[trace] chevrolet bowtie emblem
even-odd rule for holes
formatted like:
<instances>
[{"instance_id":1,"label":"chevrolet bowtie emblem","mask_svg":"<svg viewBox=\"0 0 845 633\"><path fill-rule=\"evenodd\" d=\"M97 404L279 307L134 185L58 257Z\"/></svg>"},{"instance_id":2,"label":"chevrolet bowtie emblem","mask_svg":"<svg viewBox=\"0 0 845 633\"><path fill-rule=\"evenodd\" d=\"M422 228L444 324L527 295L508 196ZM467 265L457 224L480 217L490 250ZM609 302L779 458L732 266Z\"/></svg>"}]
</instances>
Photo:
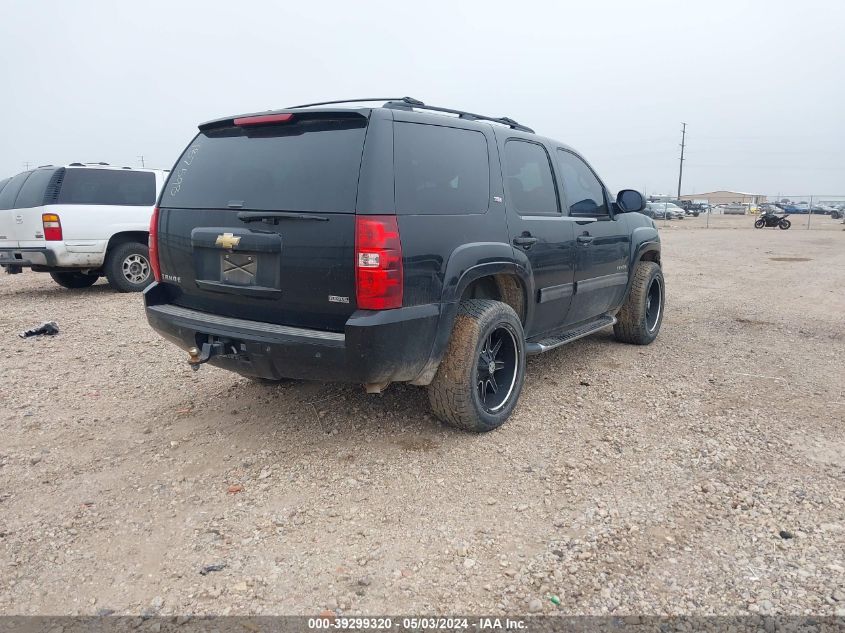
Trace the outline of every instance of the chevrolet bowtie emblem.
<instances>
[{"instance_id":1,"label":"chevrolet bowtie emblem","mask_svg":"<svg viewBox=\"0 0 845 633\"><path fill-rule=\"evenodd\" d=\"M216 240L215 245L228 250L231 250L238 245L241 240L241 236L235 236L231 233L225 233L218 236Z\"/></svg>"}]
</instances>

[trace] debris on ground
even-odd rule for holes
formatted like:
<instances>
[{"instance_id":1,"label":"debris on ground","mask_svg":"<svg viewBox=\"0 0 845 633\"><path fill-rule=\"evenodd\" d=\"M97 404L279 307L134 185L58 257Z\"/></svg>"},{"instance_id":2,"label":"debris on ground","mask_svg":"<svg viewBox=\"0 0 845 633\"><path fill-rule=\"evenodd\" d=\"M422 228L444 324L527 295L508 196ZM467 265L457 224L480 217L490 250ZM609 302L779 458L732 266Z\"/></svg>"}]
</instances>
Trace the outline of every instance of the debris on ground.
<instances>
[{"instance_id":1,"label":"debris on ground","mask_svg":"<svg viewBox=\"0 0 845 633\"><path fill-rule=\"evenodd\" d=\"M41 325L24 331L19 334L20 338L25 338L42 335L46 335L51 336L59 333L59 329L56 323L52 321L50 322L43 322Z\"/></svg>"}]
</instances>

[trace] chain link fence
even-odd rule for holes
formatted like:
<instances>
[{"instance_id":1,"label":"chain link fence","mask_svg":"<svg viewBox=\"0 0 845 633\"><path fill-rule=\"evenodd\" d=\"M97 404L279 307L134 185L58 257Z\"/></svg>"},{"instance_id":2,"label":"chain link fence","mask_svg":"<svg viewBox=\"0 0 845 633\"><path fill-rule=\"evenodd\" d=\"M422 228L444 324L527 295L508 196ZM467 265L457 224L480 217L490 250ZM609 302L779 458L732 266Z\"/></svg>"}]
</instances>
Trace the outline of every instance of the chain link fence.
<instances>
[{"instance_id":1,"label":"chain link fence","mask_svg":"<svg viewBox=\"0 0 845 633\"><path fill-rule=\"evenodd\" d=\"M778 193L769 195L747 195L730 202L720 202L704 198L696 200L683 200L651 199L646 210L660 227L682 221L691 228L719 229L758 228L781 228L784 224L794 230L845 230L845 194L815 194L787 195ZM764 218L766 214L786 218L787 222L783 223Z\"/></svg>"}]
</instances>

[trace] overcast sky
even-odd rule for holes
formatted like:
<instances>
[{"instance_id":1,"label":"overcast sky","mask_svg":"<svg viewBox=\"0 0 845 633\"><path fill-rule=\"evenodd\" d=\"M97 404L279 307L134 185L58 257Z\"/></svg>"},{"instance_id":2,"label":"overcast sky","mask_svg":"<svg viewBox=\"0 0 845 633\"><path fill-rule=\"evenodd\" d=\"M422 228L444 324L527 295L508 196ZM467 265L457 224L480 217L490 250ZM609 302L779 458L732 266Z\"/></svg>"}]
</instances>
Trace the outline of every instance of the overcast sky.
<instances>
[{"instance_id":1,"label":"overcast sky","mask_svg":"<svg viewBox=\"0 0 845 633\"><path fill-rule=\"evenodd\" d=\"M724 188L773 194L845 194L845 1L840 0L492 2L323 1L319 2L34 1L3 0L0 16L0 64L3 88L0 103L5 138L0 146L0 178L23 170L25 161L37 164L103 160L113 164L139 166L142 153L148 166L170 168L201 122L219 116L337 98L410 95L429 103L495 115L506 115L581 150L611 187L666 192L676 191L681 120L689 124L683 193Z\"/></svg>"}]
</instances>

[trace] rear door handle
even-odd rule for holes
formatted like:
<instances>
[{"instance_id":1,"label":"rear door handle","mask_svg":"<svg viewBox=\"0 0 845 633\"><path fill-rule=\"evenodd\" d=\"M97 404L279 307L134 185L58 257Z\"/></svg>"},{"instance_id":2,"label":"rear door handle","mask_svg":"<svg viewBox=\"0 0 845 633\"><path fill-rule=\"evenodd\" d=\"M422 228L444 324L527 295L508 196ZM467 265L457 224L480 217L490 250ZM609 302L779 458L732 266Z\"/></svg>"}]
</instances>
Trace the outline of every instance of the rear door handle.
<instances>
[{"instance_id":1,"label":"rear door handle","mask_svg":"<svg viewBox=\"0 0 845 633\"><path fill-rule=\"evenodd\" d=\"M529 236L522 236L513 238L513 244L517 246L521 246L525 248L529 248L538 241L538 238L533 237Z\"/></svg>"},{"instance_id":2,"label":"rear door handle","mask_svg":"<svg viewBox=\"0 0 845 633\"><path fill-rule=\"evenodd\" d=\"M593 242L594 238L595 237L587 235L577 236L577 241L578 243L587 245Z\"/></svg>"}]
</instances>

